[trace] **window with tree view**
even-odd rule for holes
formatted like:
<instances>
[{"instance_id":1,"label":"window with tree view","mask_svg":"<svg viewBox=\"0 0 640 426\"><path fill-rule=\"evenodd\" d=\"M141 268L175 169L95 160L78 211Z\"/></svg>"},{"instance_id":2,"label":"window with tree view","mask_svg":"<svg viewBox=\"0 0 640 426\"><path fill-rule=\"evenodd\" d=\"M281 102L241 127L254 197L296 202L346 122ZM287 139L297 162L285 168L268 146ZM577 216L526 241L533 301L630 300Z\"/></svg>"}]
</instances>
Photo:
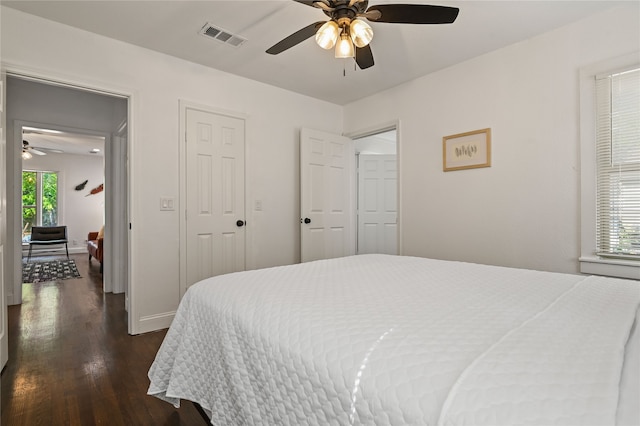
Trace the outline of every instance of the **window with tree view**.
<instances>
[{"instance_id":1,"label":"window with tree view","mask_svg":"<svg viewBox=\"0 0 640 426\"><path fill-rule=\"evenodd\" d=\"M55 172L31 171L23 171L22 176L22 242L28 242L30 238L32 226L54 226L58 224L58 174Z\"/></svg>"}]
</instances>

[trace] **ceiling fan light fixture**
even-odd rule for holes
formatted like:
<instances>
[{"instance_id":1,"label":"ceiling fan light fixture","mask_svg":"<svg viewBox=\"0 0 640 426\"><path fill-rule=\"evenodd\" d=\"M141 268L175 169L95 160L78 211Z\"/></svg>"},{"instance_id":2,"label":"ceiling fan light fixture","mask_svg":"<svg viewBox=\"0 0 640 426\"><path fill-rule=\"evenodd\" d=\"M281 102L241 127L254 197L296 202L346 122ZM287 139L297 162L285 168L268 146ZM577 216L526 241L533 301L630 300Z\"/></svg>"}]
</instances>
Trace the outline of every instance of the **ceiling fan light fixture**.
<instances>
[{"instance_id":1,"label":"ceiling fan light fixture","mask_svg":"<svg viewBox=\"0 0 640 426\"><path fill-rule=\"evenodd\" d=\"M32 158L32 154L25 150L23 150L22 153L22 158L23 160L27 160Z\"/></svg>"},{"instance_id":2,"label":"ceiling fan light fixture","mask_svg":"<svg viewBox=\"0 0 640 426\"><path fill-rule=\"evenodd\" d=\"M335 58L353 58L355 55L355 51L353 43L348 33L345 28L341 34L340 33L340 38L337 43L335 53Z\"/></svg>"},{"instance_id":3,"label":"ceiling fan light fixture","mask_svg":"<svg viewBox=\"0 0 640 426\"><path fill-rule=\"evenodd\" d=\"M319 28L315 36L316 42L319 46L326 50L330 49L334 47L338 38L340 31L339 27L335 21L328 21Z\"/></svg>"},{"instance_id":4,"label":"ceiling fan light fixture","mask_svg":"<svg viewBox=\"0 0 640 426\"><path fill-rule=\"evenodd\" d=\"M372 41L373 37L373 31L370 25L363 21L359 19L354 19L350 25L350 32L353 42L358 48L362 48L368 45Z\"/></svg>"}]
</instances>

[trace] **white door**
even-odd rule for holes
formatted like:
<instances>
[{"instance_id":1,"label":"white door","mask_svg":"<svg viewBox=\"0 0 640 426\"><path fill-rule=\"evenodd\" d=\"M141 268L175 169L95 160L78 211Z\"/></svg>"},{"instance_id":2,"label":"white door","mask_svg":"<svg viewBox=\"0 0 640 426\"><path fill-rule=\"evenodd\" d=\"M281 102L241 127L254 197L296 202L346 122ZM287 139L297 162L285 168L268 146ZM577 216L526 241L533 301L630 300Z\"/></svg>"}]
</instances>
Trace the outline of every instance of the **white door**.
<instances>
[{"instance_id":1,"label":"white door","mask_svg":"<svg viewBox=\"0 0 640 426\"><path fill-rule=\"evenodd\" d=\"M245 213L244 186L245 124L243 119L226 116L191 108L186 108L186 245L186 263L187 287L196 282L212 276L245 270Z\"/></svg>"},{"instance_id":2,"label":"white door","mask_svg":"<svg viewBox=\"0 0 640 426\"><path fill-rule=\"evenodd\" d=\"M7 299L5 294L4 263L6 242L6 211L5 209L7 197L5 189L6 175L6 138L5 134L6 122L5 98L6 74L2 72L0 83L0 185L0 307L0 371L5 366L8 360L8 337L7 332L8 328L7 319Z\"/></svg>"},{"instance_id":3,"label":"white door","mask_svg":"<svg viewBox=\"0 0 640 426\"><path fill-rule=\"evenodd\" d=\"M352 168L354 150L352 141L343 136L302 128L300 145L301 193L301 262L339 257L355 254L353 223L355 219L352 197L354 186Z\"/></svg>"},{"instance_id":4,"label":"white door","mask_svg":"<svg viewBox=\"0 0 640 426\"><path fill-rule=\"evenodd\" d=\"M109 179L112 190L110 200L110 208L111 218L107 217L111 226L110 238L104 238L104 244L111 240L111 260L110 264L105 256L105 266L104 277L106 281L107 271L111 279L112 287L111 291L115 294L126 292L128 279L128 219L127 190L128 186L127 153L127 139L126 133L122 136L113 136L109 144L111 148L111 162L106 168L106 172L111 175ZM105 226L105 232L109 232L109 226ZM125 295L125 304L127 299Z\"/></svg>"},{"instance_id":5,"label":"white door","mask_svg":"<svg viewBox=\"0 0 640 426\"><path fill-rule=\"evenodd\" d=\"M395 155L366 155L360 154L358 160L358 254L374 253L397 254L397 163Z\"/></svg>"}]
</instances>

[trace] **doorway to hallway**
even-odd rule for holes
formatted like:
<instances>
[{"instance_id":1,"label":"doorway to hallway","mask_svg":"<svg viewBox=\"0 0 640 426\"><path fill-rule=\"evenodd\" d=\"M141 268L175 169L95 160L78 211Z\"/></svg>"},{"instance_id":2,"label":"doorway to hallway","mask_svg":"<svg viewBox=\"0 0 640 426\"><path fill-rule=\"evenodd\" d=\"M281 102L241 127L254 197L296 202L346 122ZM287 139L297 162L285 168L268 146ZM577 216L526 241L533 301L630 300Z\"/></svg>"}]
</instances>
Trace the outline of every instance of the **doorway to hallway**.
<instances>
[{"instance_id":1,"label":"doorway to hallway","mask_svg":"<svg viewBox=\"0 0 640 426\"><path fill-rule=\"evenodd\" d=\"M398 210L397 131L394 129L360 138L354 140L357 164L357 254L373 253L398 254L398 228L397 224Z\"/></svg>"},{"instance_id":2,"label":"doorway to hallway","mask_svg":"<svg viewBox=\"0 0 640 426\"><path fill-rule=\"evenodd\" d=\"M13 285L6 288L9 304L19 304L22 300L21 268L23 223L22 168L56 169L58 176L57 222L68 227L71 252L86 252L86 242L89 231L98 231L105 224L104 259L105 264L103 286L104 292L127 293L128 283L128 244L127 169L126 160L127 144L128 98L17 74L8 73L6 83L7 165L7 187L14 190L7 193L7 237L8 247L5 257ZM46 155L23 159L23 140L28 140ZM91 138L102 139L103 151L99 153L89 152L97 148L86 141ZM56 164L49 166L35 165L46 158ZM86 208L99 211L84 215L76 213ZM83 140L77 135L85 135Z\"/></svg>"}]
</instances>

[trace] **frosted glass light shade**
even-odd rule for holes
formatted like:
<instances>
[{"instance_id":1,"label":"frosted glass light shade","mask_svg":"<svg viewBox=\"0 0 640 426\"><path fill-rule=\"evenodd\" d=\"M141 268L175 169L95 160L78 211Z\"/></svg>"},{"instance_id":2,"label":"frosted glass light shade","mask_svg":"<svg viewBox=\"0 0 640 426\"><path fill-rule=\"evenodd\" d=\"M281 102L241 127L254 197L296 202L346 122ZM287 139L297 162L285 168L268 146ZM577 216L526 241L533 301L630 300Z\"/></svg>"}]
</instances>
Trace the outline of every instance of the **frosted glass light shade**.
<instances>
[{"instance_id":1,"label":"frosted glass light shade","mask_svg":"<svg viewBox=\"0 0 640 426\"><path fill-rule=\"evenodd\" d=\"M32 158L32 154L27 151L23 151L22 154L22 159L27 160Z\"/></svg>"},{"instance_id":2,"label":"frosted glass light shade","mask_svg":"<svg viewBox=\"0 0 640 426\"><path fill-rule=\"evenodd\" d=\"M324 49L330 49L334 47L338 38L340 31L339 27L335 21L328 21L320 27L315 36L316 42L318 45Z\"/></svg>"},{"instance_id":3,"label":"frosted glass light shade","mask_svg":"<svg viewBox=\"0 0 640 426\"><path fill-rule=\"evenodd\" d=\"M355 51L354 46L351 39L347 33L343 31L340 36L340 38L336 46L335 54L335 58L350 58L355 56Z\"/></svg>"},{"instance_id":4,"label":"frosted glass light shade","mask_svg":"<svg viewBox=\"0 0 640 426\"><path fill-rule=\"evenodd\" d=\"M365 22L358 19L354 19L350 25L350 32L353 42L356 46L360 48L364 47L370 43L373 37L373 31L371 27Z\"/></svg>"}]
</instances>

